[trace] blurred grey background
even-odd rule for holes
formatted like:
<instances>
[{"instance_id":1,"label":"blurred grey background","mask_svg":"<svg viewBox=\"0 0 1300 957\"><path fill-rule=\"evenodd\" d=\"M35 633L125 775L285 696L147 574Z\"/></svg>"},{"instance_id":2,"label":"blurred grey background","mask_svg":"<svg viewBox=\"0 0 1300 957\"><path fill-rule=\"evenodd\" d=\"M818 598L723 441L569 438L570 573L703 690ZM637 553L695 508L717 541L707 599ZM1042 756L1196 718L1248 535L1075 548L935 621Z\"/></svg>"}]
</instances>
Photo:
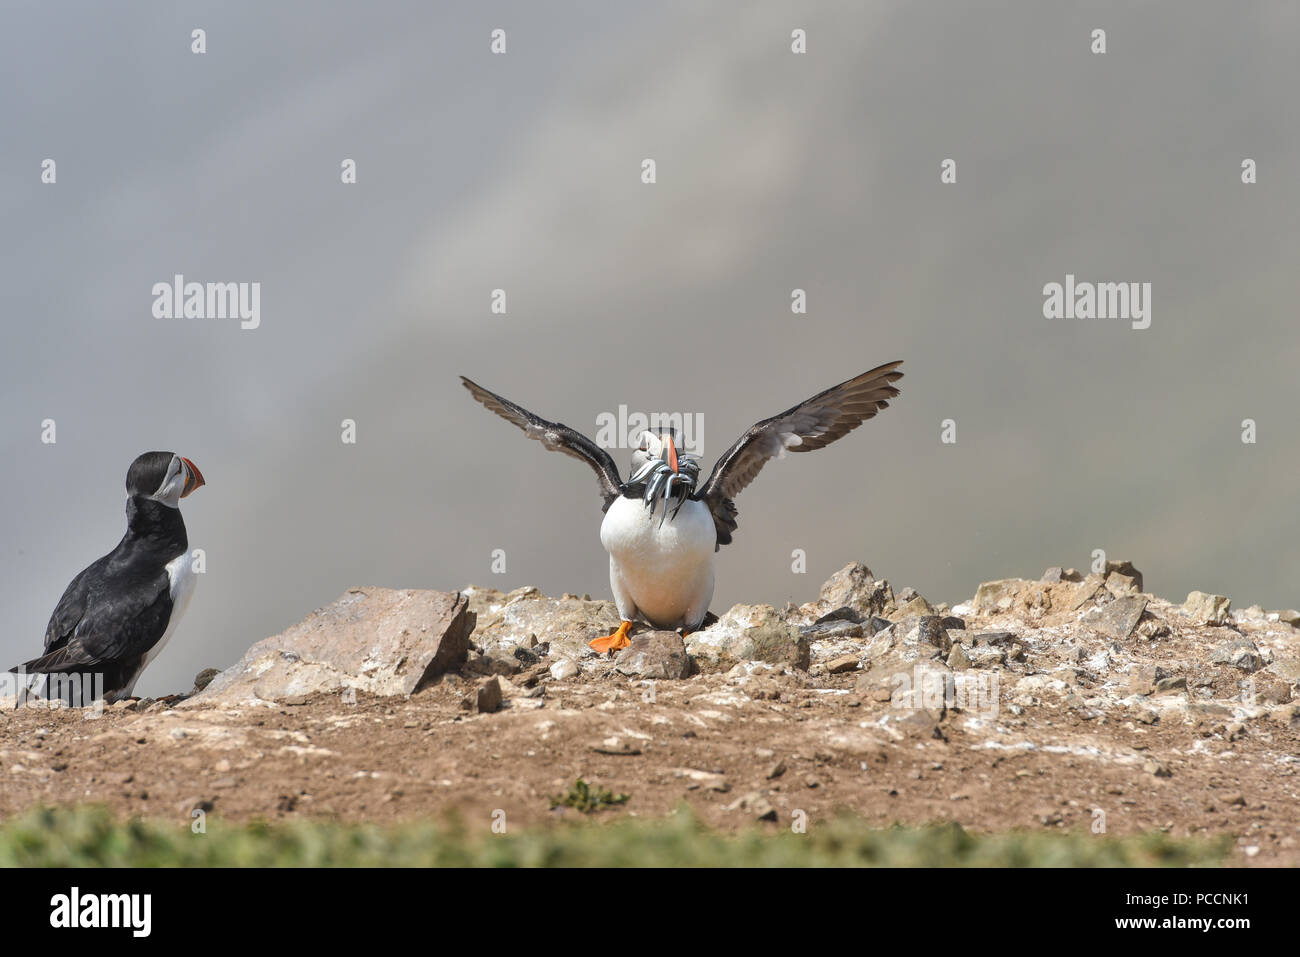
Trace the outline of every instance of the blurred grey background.
<instances>
[{"instance_id":1,"label":"blurred grey background","mask_svg":"<svg viewBox=\"0 0 1300 957\"><path fill-rule=\"evenodd\" d=\"M122 535L125 469L139 451L170 448L196 460L210 485L184 502L191 540L209 559L185 625L137 689L147 695L176 690L357 584L451 589L471 583L609 595L595 480L581 464L547 452L472 402L456 378L462 372L540 413L594 433L598 414L619 408L703 413L706 465L750 424L880 362L905 358L903 394L891 409L830 449L772 464L741 497L738 542L721 553L715 612L737 601L807 601L831 572L853 558L937 601L969 598L979 581L1089 564L1093 548L1136 562L1152 591L1178 600L1195 587L1273 608L1299 605L1293 491L1300 459L1295 374L1300 247L1297 7L1289 2L1090 4L1087 11L1025 1L996 4L223 3L7 4L0 16L0 220L4 234L0 526L1 664L38 653L46 620L69 579ZM243 332L236 322L153 319L151 286L177 273L192 280L262 282L261 328ZM1043 285L1078 278L1153 283L1153 325L1043 319ZM489 313L490 290L507 290L508 316ZM490 54L489 31L507 29L508 54ZM1240 184L1242 158L1258 161L1259 184ZM808 290L808 315L789 312L794 287ZM790 54L791 29L807 30L808 54ZM57 186L39 182L43 158L57 160ZM357 160L358 184L340 184L342 159ZM639 182L644 157L658 161L658 184ZM1107 30L1107 54L1089 52L1092 28ZM939 184L943 159L957 160L957 184ZM1240 442L1242 419L1258 421L1258 444ZM207 30L207 54L189 52L194 27ZM342 419L357 420L357 445L340 442ZM939 442L943 419L957 420L957 444ZM57 444L40 443L44 418L57 420ZM807 550L807 574L790 571L795 548ZM506 550L507 574L490 573L495 548Z\"/></svg>"}]
</instances>

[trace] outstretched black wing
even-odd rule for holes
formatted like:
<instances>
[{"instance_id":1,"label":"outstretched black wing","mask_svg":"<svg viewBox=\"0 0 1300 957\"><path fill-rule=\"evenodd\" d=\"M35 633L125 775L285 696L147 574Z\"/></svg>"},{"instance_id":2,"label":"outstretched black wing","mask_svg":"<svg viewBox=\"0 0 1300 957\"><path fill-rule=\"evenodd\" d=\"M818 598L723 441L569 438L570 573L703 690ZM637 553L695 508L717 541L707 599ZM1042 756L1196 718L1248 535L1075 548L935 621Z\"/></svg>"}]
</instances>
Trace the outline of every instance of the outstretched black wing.
<instances>
[{"instance_id":1,"label":"outstretched black wing","mask_svg":"<svg viewBox=\"0 0 1300 957\"><path fill-rule=\"evenodd\" d=\"M847 434L888 405L888 401L900 393L893 383L902 377L899 360L878 367L831 388L776 416L758 422L719 458L707 482L696 491L695 498L706 502L714 518L719 544L731 543L731 533L736 529L737 511L732 499L748 485L770 459L784 456L786 451L804 452L822 448Z\"/></svg>"},{"instance_id":2,"label":"outstretched black wing","mask_svg":"<svg viewBox=\"0 0 1300 957\"><path fill-rule=\"evenodd\" d=\"M461 381L477 401L496 414L520 428L531 438L537 439L549 450L558 451L586 462L596 473L604 502L603 510L607 510L612 503L622 492L623 484L616 465L610 455L585 436L565 425L544 420L531 412L461 376Z\"/></svg>"}]
</instances>

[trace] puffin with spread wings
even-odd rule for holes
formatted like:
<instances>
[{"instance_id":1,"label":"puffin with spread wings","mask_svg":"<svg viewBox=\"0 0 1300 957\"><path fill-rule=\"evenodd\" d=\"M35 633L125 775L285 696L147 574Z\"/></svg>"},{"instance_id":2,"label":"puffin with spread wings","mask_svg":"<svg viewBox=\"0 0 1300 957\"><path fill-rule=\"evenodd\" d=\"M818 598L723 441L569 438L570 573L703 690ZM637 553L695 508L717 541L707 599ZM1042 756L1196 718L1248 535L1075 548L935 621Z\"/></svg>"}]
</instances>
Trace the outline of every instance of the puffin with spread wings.
<instances>
[{"instance_id":1,"label":"puffin with spread wings","mask_svg":"<svg viewBox=\"0 0 1300 957\"><path fill-rule=\"evenodd\" d=\"M700 469L695 457L678 451L673 430L641 431L628 481L624 483L611 456L589 438L562 424L546 420L462 376L461 381L477 401L550 449L587 462L596 473L604 505L600 539L610 556L610 584L622 622L616 632L589 642L596 651L611 652L629 645L628 632L638 618L657 628L691 633L703 625L714 590L714 552L732 540L738 512L733 500L772 458L783 458L786 452L807 452L829 445L881 411L900 391L893 384L902 377L900 360L882 365L826 390L784 412L756 423L719 458L707 480L699 484Z\"/></svg>"}]
</instances>

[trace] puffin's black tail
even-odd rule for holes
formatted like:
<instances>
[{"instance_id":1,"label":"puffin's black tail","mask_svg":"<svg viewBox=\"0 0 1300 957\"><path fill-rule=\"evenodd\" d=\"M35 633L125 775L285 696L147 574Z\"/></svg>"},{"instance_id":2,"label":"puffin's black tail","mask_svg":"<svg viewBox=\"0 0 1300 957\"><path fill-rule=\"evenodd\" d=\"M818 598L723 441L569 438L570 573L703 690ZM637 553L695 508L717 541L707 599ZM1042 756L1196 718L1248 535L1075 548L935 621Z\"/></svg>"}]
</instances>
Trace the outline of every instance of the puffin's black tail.
<instances>
[{"instance_id":1,"label":"puffin's black tail","mask_svg":"<svg viewBox=\"0 0 1300 957\"><path fill-rule=\"evenodd\" d=\"M60 648L11 668L8 673L23 676L17 684L26 699L61 700L73 707L82 707L108 695L121 686L121 677L113 666L74 661L64 648Z\"/></svg>"}]
</instances>

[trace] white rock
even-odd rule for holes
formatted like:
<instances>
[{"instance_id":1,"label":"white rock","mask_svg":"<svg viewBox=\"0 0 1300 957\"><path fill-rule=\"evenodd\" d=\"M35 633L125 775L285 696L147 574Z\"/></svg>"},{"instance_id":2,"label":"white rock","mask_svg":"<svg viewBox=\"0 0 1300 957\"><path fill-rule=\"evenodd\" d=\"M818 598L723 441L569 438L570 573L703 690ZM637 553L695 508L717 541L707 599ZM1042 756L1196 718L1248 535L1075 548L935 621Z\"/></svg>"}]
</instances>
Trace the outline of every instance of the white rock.
<instances>
[{"instance_id":1,"label":"white rock","mask_svg":"<svg viewBox=\"0 0 1300 957\"><path fill-rule=\"evenodd\" d=\"M564 680L578 676L581 671L580 666L576 660L571 658L563 658L551 665L549 670L552 677L556 680Z\"/></svg>"}]
</instances>

